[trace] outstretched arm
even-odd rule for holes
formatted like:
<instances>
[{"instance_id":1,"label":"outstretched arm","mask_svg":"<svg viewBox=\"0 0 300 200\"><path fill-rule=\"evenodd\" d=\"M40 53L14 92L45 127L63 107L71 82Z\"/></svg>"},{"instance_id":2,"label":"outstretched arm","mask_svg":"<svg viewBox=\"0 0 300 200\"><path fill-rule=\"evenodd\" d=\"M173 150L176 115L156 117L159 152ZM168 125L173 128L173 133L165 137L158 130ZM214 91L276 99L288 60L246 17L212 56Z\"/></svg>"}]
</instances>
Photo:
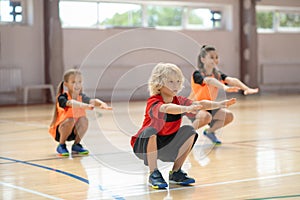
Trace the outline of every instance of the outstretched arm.
<instances>
[{"instance_id":1,"label":"outstretched arm","mask_svg":"<svg viewBox=\"0 0 300 200\"><path fill-rule=\"evenodd\" d=\"M108 110L112 110L112 107L108 106L106 103L99 99L92 99L90 100L90 104L91 104L95 106L98 106L102 109Z\"/></svg>"},{"instance_id":2,"label":"outstretched arm","mask_svg":"<svg viewBox=\"0 0 300 200\"><path fill-rule=\"evenodd\" d=\"M192 103L195 105L202 105L202 109L205 110L211 110L215 109L228 107L236 103L236 98L232 98L228 100L224 100L219 102L207 100L196 101Z\"/></svg>"},{"instance_id":3,"label":"outstretched arm","mask_svg":"<svg viewBox=\"0 0 300 200\"><path fill-rule=\"evenodd\" d=\"M74 108L82 108L86 109L91 110L94 108L94 105L85 103L72 99L70 101L69 99L66 103L66 106Z\"/></svg>"},{"instance_id":4,"label":"outstretched arm","mask_svg":"<svg viewBox=\"0 0 300 200\"><path fill-rule=\"evenodd\" d=\"M169 104L164 104L160 106L159 111L162 112L170 114L177 114L188 113L192 113L197 111L201 109L202 107L202 105L198 104L193 104L189 106L179 105L171 103L167 103Z\"/></svg>"},{"instance_id":5,"label":"outstretched arm","mask_svg":"<svg viewBox=\"0 0 300 200\"><path fill-rule=\"evenodd\" d=\"M259 89L257 88L251 88L244 84L243 82L236 78L230 77L226 77L225 82L230 85L241 88L244 92L244 95L253 94L258 93Z\"/></svg>"},{"instance_id":6,"label":"outstretched arm","mask_svg":"<svg viewBox=\"0 0 300 200\"><path fill-rule=\"evenodd\" d=\"M204 80L205 83L209 85L212 85L220 89L222 89L226 91L227 92L237 92L241 89L240 88L236 86L230 87L226 85L221 83L221 82L214 78L210 77L205 77Z\"/></svg>"}]
</instances>

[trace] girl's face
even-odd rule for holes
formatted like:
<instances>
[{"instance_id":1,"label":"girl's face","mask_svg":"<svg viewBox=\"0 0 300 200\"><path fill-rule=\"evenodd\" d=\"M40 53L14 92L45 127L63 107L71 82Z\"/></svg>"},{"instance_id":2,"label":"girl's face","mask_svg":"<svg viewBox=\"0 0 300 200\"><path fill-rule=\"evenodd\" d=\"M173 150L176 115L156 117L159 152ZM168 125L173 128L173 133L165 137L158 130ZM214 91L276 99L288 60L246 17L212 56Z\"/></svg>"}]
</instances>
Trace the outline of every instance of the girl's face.
<instances>
[{"instance_id":1,"label":"girl's face","mask_svg":"<svg viewBox=\"0 0 300 200\"><path fill-rule=\"evenodd\" d=\"M211 51L208 53L211 53L211 57L212 57L214 61L217 66L219 65L219 57L216 51Z\"/></svg>"},{"instance_id":2,"label":"girl's face","mask_svg":"<svg viewBox=\"0 0 300 200\"><path fill-rule=\"evenodd\" d=\"M176 96L179 91L181 90L182 84L182 80L179 76L174 73L176 72L172 73L171 74L166 80L164 83L164 85L161 89L161 93L162 93L169 96Z\"/></svg>"},{"instance_id":3,"label":"girl's face","mask_svg":"<svg viewBox=\"0 0 300 200\"><path fill-rule=\"evenodd\" d=\"M204 58L202 57L201 56L201 60L205 67L212 69L212 68L216 67L216 66L218 63L218 56L216 52L214 51L211 51L207 52L207 53Z\"/></svg>"},{"instance_id":4,"label":"girl's face","mask_svg":"<svg viewBox=\"0 0 300 200\"><path fill-rule=\"evenodd\" d=\"M77 74L73 74L69 76L68 81L63 84L67 87L67 88L70 93L75 94L79 94L82 89L82 76Z\"/></svg>"}]
</instances>

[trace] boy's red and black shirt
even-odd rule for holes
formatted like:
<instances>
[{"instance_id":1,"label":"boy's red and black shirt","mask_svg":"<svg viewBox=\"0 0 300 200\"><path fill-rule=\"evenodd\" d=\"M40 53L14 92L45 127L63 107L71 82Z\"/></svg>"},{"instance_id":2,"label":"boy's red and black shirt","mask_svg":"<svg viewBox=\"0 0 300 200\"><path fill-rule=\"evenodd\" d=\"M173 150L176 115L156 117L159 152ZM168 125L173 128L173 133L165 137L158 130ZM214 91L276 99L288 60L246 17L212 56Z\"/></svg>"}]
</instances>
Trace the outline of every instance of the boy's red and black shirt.
<instances>
[{"instance_id":1,"label":"boy's red and black shirt","mask_svg":"<svg viewBox=\"0 0 300 200\"><path fill-rule=\"evenodd\" d=\"M173 134L177 132L180 127L182 119L182 114L170 114L164 113L159 111L161 105L165 104L161 95L155 95L148 98L145 112L144 116L144 120L141 128L133 137L132 135L131 144L133 146L136 139L143 130L148 127L152 127L156 129L158 134L159 135L164 136ZM187 106L192 104L192 101L182 96L175 96L173 99L172 103L174 104L181 105L185 105Z\"/></svg>"}]
</instances>

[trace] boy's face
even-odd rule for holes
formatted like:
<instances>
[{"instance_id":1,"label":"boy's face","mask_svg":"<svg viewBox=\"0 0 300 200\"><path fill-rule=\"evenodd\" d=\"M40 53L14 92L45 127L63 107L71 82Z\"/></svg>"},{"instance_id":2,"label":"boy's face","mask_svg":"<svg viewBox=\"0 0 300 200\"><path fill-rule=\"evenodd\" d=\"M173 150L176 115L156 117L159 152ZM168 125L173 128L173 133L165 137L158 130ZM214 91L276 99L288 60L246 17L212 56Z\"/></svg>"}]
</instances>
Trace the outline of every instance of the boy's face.
<instances>
[{"instance_id":1,"label":"boy's face","mask_svg":"<svg viewBox=\"0 0 300 200\"><path fill-rule=\"evenodd\" d=\"M171 75L165 80L164 85L161 89L161 93L164 93L168 95L175 96L176 96L179 91L181 90L182 84L182 79L181 81L180 77L176 76L175 73Z\"/></svg>"}]
</instances>

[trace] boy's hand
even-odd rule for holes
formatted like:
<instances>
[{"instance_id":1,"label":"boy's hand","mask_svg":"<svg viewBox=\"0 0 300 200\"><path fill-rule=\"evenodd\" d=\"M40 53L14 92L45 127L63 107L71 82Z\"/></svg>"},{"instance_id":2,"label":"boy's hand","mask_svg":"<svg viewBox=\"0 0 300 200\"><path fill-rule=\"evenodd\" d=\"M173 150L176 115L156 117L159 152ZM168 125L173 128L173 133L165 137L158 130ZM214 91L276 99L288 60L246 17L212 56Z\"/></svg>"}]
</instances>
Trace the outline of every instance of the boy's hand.
<instances>
[{"instance_id":1,"label":"boy's hand","mask_svg":"<svg viewBox=\"0 0 300 200\"><path fill-rule=\"evenodd\" d=\"M244 95L253 94L258 93L259 89L258 88L252 89L254 88L249 88L245 90L244 91Z\"/></svg>"}]
</instances>

